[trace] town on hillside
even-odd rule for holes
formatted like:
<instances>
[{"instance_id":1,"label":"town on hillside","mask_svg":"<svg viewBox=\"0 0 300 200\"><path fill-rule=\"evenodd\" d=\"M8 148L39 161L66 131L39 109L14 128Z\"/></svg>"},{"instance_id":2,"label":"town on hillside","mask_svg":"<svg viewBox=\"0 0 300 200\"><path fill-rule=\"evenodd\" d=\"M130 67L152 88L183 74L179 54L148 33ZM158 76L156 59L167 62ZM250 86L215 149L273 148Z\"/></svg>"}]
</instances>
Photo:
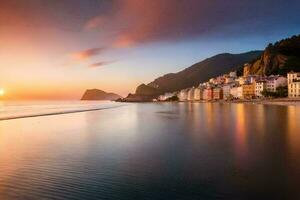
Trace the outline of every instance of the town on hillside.
<instances>
[{"instance_id":1,"label":"town on hillside","mask_svg":"<svg viewBox=\"0 0 300 200\"><path fill-rule=\"evenodd\" d=\"M289 72L287 76L275 75L266 76L256 75L251 75L249 72L249 64L244 64L243 75L238 77L236 71L210 79L204 83L200 83L198 87L187 88L176 92L165 93L165 94L159 96L155 101L211 101L224 100L228 101L237 100L248 100L270 98L283 98L287 97L292 98L300 98L300 72Z\"/></svg>"}]
</instances>

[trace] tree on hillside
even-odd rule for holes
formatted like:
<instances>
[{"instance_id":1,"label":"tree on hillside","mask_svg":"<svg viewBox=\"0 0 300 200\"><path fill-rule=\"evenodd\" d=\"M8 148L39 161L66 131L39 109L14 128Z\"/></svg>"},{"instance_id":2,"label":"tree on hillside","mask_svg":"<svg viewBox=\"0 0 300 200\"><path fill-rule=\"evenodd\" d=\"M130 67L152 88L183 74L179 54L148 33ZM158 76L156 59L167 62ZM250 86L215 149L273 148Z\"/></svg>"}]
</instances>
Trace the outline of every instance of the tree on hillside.
<instances>
[{"instance_id":1,"label":"tree on hillside","mask_svg":"<svg viewBox=\"0 0 300 200\"><path fill-rule=\"evenodd\" d=\"M280 86L275 89L278 91L274 92L266 90L263 90L261 94L265 97L279 98L283 98L288 96L288 90L287 86Z\"/></svg>"}]
</instances>

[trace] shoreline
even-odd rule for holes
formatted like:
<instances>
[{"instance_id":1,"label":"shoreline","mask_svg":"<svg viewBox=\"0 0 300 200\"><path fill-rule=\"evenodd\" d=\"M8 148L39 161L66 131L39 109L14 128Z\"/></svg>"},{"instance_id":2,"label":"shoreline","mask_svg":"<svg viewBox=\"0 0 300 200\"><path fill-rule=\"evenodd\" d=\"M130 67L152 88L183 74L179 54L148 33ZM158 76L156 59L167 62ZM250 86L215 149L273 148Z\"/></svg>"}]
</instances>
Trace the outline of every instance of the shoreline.
<instances>
[{"instance_id":1,"label":"shoreline","mask_svg":"<svg viewBox=\"0 0 300 200\"><path fill-rule=\"evenodd\" d=\"M230 101L222 100L202 101L187 101L185 102L198 103L196 102L205 103L229 103L227 104L234 103L238 103L251 104L255 104L272 105L290 106L300 106L300 98L295 99L285 98L279 98L275 99L262 99L244 100L228 100Z\"/></svg>"},{"instance_id":2,"label":"shoreline","mask_svg":"<svg viewBox=\"0 0 300 200\"><path fill-rule=\"evenodd\" d=\"M122 101L125 103L173 103L198 103L228 103L228 104L232 103L236 103L255 104L272 105L291 106L300 106L300 98L290 99L292 98L278 98L274 99L259 99L245 100L239 99L241 100L227 100L229 101L223 100L215 100L207 101L203 100L197 101L130 101Z\"/></svg>"},{"instance_id":3,"label":"shoreline","mask_svg":"<svg viewBox=\"0 0 300 200\"><path fill-rule=\"evenodd\" d=\"M154 101L148 100L131 100L129 101L125 99L115 101L115 102L128 103L181 103L228 103L226 104L235 103L254 104L272 105L289 106L300 106L300 98L290 98L286 97L284 98L272 98L252 99L244 99L226 100L222 99L218 100L195 100L177 101L179 100L171 101L158 101L152 100Z\"/></svg>"}]
</instances>

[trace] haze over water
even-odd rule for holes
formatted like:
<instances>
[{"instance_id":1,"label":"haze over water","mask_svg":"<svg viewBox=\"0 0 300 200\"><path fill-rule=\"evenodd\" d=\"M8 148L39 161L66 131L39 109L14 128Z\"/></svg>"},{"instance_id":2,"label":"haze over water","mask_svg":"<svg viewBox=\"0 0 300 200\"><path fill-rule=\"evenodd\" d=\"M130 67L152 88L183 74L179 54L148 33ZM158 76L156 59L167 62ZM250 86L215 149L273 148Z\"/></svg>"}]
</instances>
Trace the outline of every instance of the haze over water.
<instances>
[{"instance_id":1,"label":"haze over water","mask_svg":"<svg viewBox=\"0 0 300 200\"><path fill-rule=\"evenodd\" d=\"M241 104L199 103L162 103L160 104L129 104L125 106L96 111L10 120L0 122L0 199L10 200L15 199L168 199L250 199L258 198L295 199L299 198L300 168L300 123L300 107Z\"/></svg>"}]
</instances>

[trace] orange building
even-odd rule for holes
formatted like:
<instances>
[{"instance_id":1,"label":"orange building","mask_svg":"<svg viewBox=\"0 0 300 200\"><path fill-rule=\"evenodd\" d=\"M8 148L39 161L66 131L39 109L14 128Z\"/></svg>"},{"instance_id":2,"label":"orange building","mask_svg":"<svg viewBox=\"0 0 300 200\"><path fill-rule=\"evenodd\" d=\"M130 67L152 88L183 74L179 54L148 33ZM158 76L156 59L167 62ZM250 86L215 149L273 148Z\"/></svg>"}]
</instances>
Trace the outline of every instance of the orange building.
<instances>
[{"instance_id":1,"label":"orange building","mask_svg":"<svg viewBox=\"0 0 300 200\"><path fill-rule=\"evenodd\" d=\"M255 84L245 84L243 85L242 86L243 94L243 98L246 99L253 99L251 98L255 97Z\"/></svg>"},{"instance_id":2,"label":"orange building","mask_svg":"<svg viewBox=\"0 0 300 200\"><path fill-rule=\"evenodd\" d=\"M204 89L203 94L203 99L206 100L212 100L213 98L213 89L210 87L206 87L208 88Z\"/></svg>"}]
</instances>

